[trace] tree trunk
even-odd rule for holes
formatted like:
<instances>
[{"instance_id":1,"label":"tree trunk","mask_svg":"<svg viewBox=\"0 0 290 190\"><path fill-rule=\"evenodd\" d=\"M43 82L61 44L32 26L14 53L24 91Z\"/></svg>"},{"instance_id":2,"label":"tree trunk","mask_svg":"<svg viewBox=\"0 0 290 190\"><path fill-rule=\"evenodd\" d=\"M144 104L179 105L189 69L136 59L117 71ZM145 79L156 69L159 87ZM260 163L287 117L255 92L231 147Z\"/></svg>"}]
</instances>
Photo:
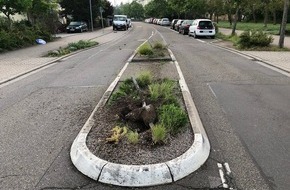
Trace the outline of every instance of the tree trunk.
<instances>
[{"instance_id":1,"label":"tree trunk","mask_svg":"<svg viewBox=\"0 0 290 190\"><path fill-rule=\"evenodd\" d=\"M267 27L268 17L268 11L269 13L268 8L268 7L269 6L265 5L264 10L265 11L264 14L264 27Z\"/></svg>"},{"instance_id":2,"label":"tree trunk","mask_svg":"<svg viewBox=\"0 0 290 190\"><path fill-rule=\"evenodd\" d=\"M232 25L232 17L230 13L228 13L228 20L230 24L231 27Z\"/></svg>"},{"instance_id":3,"label":"tree trunk","mask_svg":"<svg viewBox=\"0 0 290 190\"><path fill-rule=\"evenodd\" d=\"M235 14L234 25L233 26L231 35L235 35L236 26L238 21L238 15L240 8L240 7L241 6L237 5L236 13Z\"/></svg>"},{"instance_id":4,"label":"tree trunk","mask_svg":"<svg viewBox=\"0 0 290 190\"><path fill-rule=\"evenodd\" d=\"M252 14L254 23L257 23L256 15L254 6L252 6Z\"/></svg>"},{"instance_id":5,"label":"tree trunk","mask_svg":"<svg viewBox=\"0 0 290 190\"><path fill-rule=\"evenodd\" d=\"M282 20L280 33L279 44L279 48L283 48L284 47L284 43L285 33L287 22L287 18L289 6L289 0L284 0L284 5L283 16Z\"/></svg>"}]
</instances>

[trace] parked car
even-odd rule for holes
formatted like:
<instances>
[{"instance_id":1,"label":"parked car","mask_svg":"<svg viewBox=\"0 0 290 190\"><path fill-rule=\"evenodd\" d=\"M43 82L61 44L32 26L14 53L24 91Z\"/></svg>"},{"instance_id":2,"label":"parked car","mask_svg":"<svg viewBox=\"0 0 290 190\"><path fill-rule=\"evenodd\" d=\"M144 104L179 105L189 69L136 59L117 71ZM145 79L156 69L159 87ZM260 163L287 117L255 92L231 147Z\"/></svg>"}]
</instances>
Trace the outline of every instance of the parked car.
<instances>
[{"instance_id":1,"label":"parked car","mask_svg":"<svg viewBox=\"0 0 290 190\"><path fill-rule=\"evenodd\" d=\"M189 32L188 34L189 36L193 36L194 38L198 38L200 36L206 36L210 37L214 39L216 34L214 26L212 21L208 19L195 19L192 24L189 28Z\"/></svg>"},{"instance_id":2,"label":"parked car","mask_svg":"<svg viewBox=\"0 0 290 190\"><path fill-rule=\"evenodd\" d=\"M193 22L193 20L184 20L180 26L179 29L179 33L184 34L182 35L188 34L189 28Z\"/></svg>"},{"instance_id":3,"label":"parked car","mask_svg":"<svg viewBox=\"0 0 290 190\"><path fill-rule=\"evenodd\" d=\"M177 23L178 19L173 19L170 26L171 29L175 30L175 24Z\"/></svg>"},{"instance_id":4,"label":"parked car","mask_svg":"<svg viewBox=\"0 0 290 190\"><path fill-rule=\"evenodd\" d=\"M184 20L180 19L176 22L174 29L175 28L176 31L179 31L179 28L182 23Z\"/></svg>"},{"instance_id":5,"label":"parked car","mask_svg":"<svg viewBox=\"0 0 290 190\"><path fill-rule=\"evenodd\" d=\"M158 19L157 24L160 25L161 25L161 19Z\"/></svg>"},{"instance_id":6,"label":"parked car","mask_svg":"<svg viewBox=\"0 0 290 190\"><path fill-rule=\"evenodd\" d=\"M169 26L170 24L170 22L168 18L162 18L160 24L162 26Z\"/></svg>"},{"instance_id":7,"label":"parked car","mask_svg":"<svg viewBox=\"0 0 290 190\"><path fill-rule=\"evenodd\" d=\"M88 27L86 23L87 22L77 21L72 21L66 28L67 33L74 32L79 32L88 31Z\"/></svg>"}]
</instances>

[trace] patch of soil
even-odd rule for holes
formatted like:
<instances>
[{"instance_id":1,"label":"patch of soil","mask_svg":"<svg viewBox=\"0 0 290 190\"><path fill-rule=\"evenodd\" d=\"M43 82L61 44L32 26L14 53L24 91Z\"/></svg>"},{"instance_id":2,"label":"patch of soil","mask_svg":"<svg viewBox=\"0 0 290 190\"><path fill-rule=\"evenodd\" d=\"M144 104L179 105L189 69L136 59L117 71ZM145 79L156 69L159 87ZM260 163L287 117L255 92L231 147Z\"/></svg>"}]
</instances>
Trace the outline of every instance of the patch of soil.
<instances>
[{"instance_id":1,"label":"patch of soil","mask_svg":"<svg viewBox=\"0 0 290 190\"><path fill-rule=\"evenodd\" d=\"M100 158L115 163L132 165L151 164L165 162L173 159L181 155L189 149L194 140L193 132L189 123L175 136L170 135L169 134L165 144L154 145L152 141L150 127L145 125L142 120L135 122L126 120L124 116L132 110L142 107L142 102L126 97L116 103L99 108L94 116L95 123L87 137L87 146L91 152ZM126 136L122 137L120 141L116 144L107 142L106 138L110 137L112 134L111 130L117 126L126 126L132 130L139 132L139 142L136 144L132 144L127 140ZM146 100L146 104L152 104L156 109L162 103L161 101L153 102ZM181 101L181 93L178 93L179 97Z\"/></svg>"}]
</instances>

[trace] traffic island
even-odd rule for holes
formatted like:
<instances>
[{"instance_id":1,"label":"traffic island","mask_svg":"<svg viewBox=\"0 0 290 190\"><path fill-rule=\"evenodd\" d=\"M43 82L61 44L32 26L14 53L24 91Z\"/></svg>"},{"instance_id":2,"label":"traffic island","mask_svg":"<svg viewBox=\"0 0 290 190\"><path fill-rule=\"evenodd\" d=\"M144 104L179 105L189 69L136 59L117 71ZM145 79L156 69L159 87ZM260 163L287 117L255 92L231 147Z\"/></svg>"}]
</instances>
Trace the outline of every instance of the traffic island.
<instances>
[{"instance_id":1,"label":"traffic island","mask_svg":"<svg viewBox=\"0 0 290 190\"><path fill-rule=\"evenodd\" d=\"M104 183L121 186L135 187L150 186L174 182L188 175L198 169L207 159L209 155L210 147L208 139L201 122L189 91L178 64L170 50L166 50L170 56L170 61L145 61L135 62L138 57L135 53L126 64L117 77L109 87L74 141L71 150L71 158L73 163L80 172L97 181ZM171 133L167 137L160 141L155 142L153 132L156 126L161 125L163 120L159 114L162 106L165 101L157 98L155 104L151 96L147 96L149 92L138 88L142 80L137 80L142 72L151 73L153 81L161 81L166 80L176 84L173 92L176 98L172 101L179 104L181 109L186 115L187 121L182 129L177 128L178 133L172 133L167 127L166 132ZM130 89L135 88L138 89L120 97L125 101L125 105L118 103L110 108L112 101L120 89L125 88L124 84L132 79ZM149 120L144 120L143 115L144 111L148 105L154 105L157 118L150 116ZM138 140L134 141L128 140L128 130L138 134ZM137 103L133 102L135 96ZM133 97L130 101L126 98ZM128 119L133 116L133 120ZM169 114L167 119L171 117Z\"/></svg>"}]
</instances>

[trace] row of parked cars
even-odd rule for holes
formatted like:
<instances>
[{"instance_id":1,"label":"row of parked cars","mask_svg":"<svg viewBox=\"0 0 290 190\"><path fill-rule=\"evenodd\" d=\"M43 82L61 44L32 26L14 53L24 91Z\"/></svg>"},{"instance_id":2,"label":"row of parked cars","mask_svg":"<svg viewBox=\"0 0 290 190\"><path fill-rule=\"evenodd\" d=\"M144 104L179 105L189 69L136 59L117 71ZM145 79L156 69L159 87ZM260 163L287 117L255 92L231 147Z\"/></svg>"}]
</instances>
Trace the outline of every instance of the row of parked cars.
<instances>
[{"instance_id":1,"label":"row of parked cars","mask_svg":"<svg viewBox=\"0 0 290 190\"><path fill-rule=\"evenodd\" d=\"M159 25L164 26L170 26L171 22L170 21L168 18L160 18L162 19L156 18L147 18L149 19L145 19L145 21L146 23L150 23Z\"/></svg>"},{"instance_id":2,"label":"row of parked cars","mask_svg":"<svg viewBox=\"0 0 290 190\"><path fill-rule=\"evenodd\" d=\"M203 36L210 37L213 39L215 38L216 30L215 32L215 27L212 21L208 19L199 19L191 20L177 19L173 19L170 26L171 29L175 30L184 35L188 34L190 36L194 36L192 37L197 38Z\"/></svg>"},{"instance_id":3,"label":"row of parked cars","mask_svg":"<svg viewBox=\"0 0 290 190\"><path fill-rule=\"evenodd\" d=\"M173 19L170 23L169 21L170 28L184 35L186 35L193 36L194 38L203 37L201 36L207 37L212 37L210 38L214 39L216 34L214 23L211 20L207 19L197 19L193 20L179 19ZM165 24L162 24L162 20L165 18L161 19L156 19L150 18L145 20L145 22L149 23L158 24L165 26Z\"/></svg>"}]
</instances>

